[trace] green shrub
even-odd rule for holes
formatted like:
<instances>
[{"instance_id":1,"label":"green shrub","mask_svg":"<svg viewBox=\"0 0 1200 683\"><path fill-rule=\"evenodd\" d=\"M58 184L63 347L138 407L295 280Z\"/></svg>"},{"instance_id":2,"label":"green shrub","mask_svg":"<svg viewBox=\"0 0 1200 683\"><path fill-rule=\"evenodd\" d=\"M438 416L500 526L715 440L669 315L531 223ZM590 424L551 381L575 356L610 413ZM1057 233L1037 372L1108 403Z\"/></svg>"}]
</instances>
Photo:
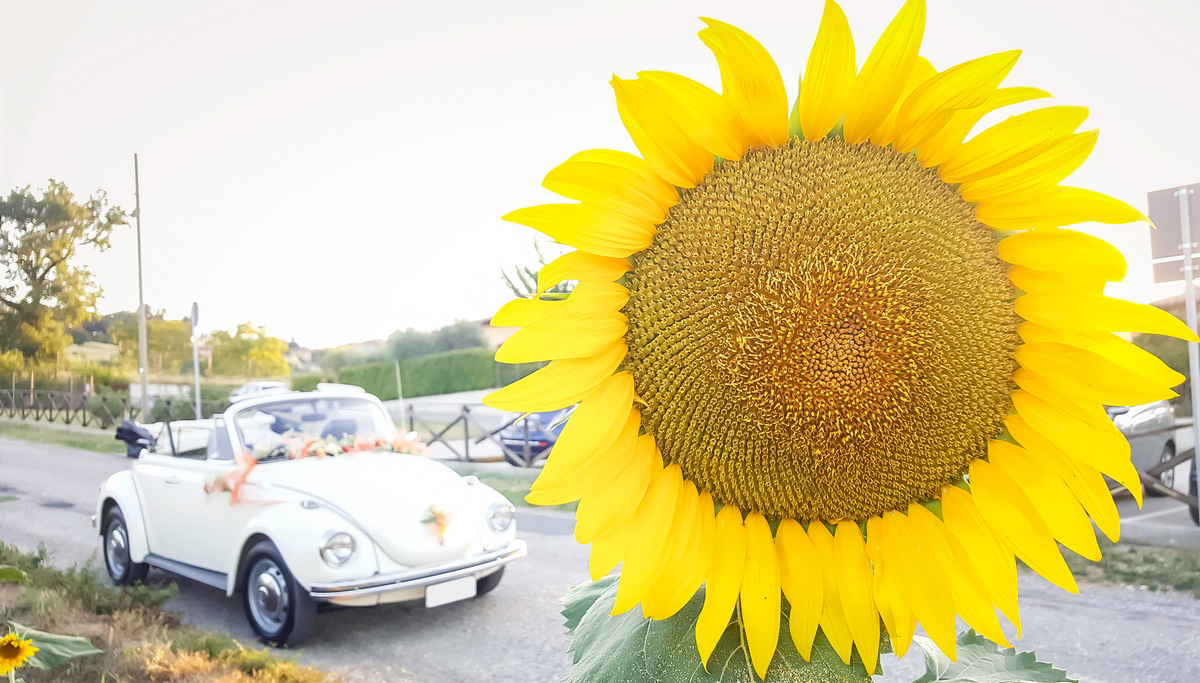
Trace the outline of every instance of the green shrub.
<instances>
[{"instance_id":1,"label":"green shrub","mask_svg":"<svg viewBox=\"0 0 1200 683\"><path fill-rule=\"evenodd\" d=\"M490 388L498 385L497 365L493 359L493 352L483 348L468 348L430 354L400 361L404 397L416 397ZM338 373L338 382L362 387L383 400L391 400L398 397L394 364L390 362L343 366ZM526 364L512 367L525 370L526 375L541 364ZM521 375L510 372L514 379Z\"/></svg>"},{"instance_id":2,"label":"green shrub","mask_svg":"<svg viewBox=\"0 0 1200 683\"><path fill-rule=\"evenodd\" d=\"M547 365L545 362L537 362L514 364L510 364L497 362L494 369L495 375L495 381L493 386L500 387L506 386L526 376Z\"/></svg>"},{"instance_id":3,"label":"green shrub","mask_svg":"<svg viewBox=\"0 0 1200 683\"><path fill-rule=\"evenodd\" d=\"M310 391L315 390L317 384L326 381L324 375L311 373L309 374L293 374L291 378L292 386L293 390L298 391Z\"/></svg>"},{"instance_id":4,"label":"green shrub","mask_svg":"<svg viewBox=\"0 0 1200 683\"><path fill-rule=\"evenodd\" d=\"M98 388L97 393L87 399L87 409L96 419L100 428L107 428L119 422L126 415L128 394L116 393L111 390Z\"/></svg>"},{"instance_id":5,"label":"green shrub","mask_svg":"<svg viewBox=\"0 0 1200 683\"><path fill-rule=\"evenodd\" d=\"M338 382L358 386L383 400L392 400L398 397L394 362L383 362L344 366L338 371ZM407 396L407 379L405 385Z\"/></svg>"}]
</instances>

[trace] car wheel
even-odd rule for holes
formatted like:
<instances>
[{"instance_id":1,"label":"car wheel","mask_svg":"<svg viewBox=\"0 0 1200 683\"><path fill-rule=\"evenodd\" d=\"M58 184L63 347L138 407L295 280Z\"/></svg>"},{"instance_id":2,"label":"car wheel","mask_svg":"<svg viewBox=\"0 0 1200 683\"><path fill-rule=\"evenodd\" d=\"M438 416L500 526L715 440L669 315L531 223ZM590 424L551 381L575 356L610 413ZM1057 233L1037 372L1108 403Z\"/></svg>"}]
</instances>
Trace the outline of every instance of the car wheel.
<instances>
[{"instance_id":1,"label":"car wheel","mask_svg":"<svg viewBox=\"0 0 1200 683\"><path fill-rule=\"evenodd\" d=\"M130 585L145 579L149 568L147 564L132 561L130 554L129 532L122 512L119 507L114 507L106 514L103 540L104 548L104 558L107 572L115 585Z\"/></svg>"},{"instance_id":2,"label":"car wheel","mask_svg":"<svg viewBox=\"0 0 1200 683\"><path fill-rule=\"evenodd\" d=\"M481 596L495 589L500 582L503 576L505 568L502 566L495 572L477 580L477 586L476 597Z\"/></svg>"},{"instance_id":3,"label":"car wheel","mask_svg":"<svg viewBox=\"0 0 1200 683\"><path fill-rule=\"evenodd\" d=\"M268 541L262 541L253 546L247 554L243 563L243 604L248 621L261 641L273 647L285 647L297 645L310 635L316 616L316 603L293 576L274 544Z\"/></svg>"},{"instance_id":4,"label":"car wheel","mask_svg":"<svg viewBox=\"0 0 1200 683\"><path fill-rule=\"evenodd\" d=\"M1192 462L1191 473L1189 485L1189 494L1194 500L1198 495L1198 478L1197 469L1200 465L1200 461L1194 458ZM1191 518L1196 525L1200 526L1200 507L1190 507Z\"/></svg>"},{"instance_id":5,"label":"car wheel","mask_svg":"<svg viewBox=\"0 0 1200 683\"><path fill-rule=\"evenodd\" d=\"M1175 448L1173 443L1168 442L1164 444L1158 463L1163 463L1168 461L1175 457ZM1173 488L1174 480L1174 467L1160 473L1159 479L1162 484L1169 488ZM1146 488L1148 495L1155 497L1159 497L1167 495L1150 488Z\"/></svg>"}]
</instances>

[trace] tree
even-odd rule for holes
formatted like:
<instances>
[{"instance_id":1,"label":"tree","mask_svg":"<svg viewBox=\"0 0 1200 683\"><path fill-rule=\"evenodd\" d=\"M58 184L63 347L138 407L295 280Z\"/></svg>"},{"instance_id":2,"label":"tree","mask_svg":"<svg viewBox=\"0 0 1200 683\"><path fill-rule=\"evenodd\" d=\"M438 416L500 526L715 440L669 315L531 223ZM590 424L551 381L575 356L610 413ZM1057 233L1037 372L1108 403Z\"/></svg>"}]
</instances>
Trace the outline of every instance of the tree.
<instances>
[{"instance_id":1,"label":"tree","mask_svg":"<svg viewBox=\"0 0 1200 683\"><path fill-rule=\"evenodd\" d=\"M389 336L388 341L392 358L400 360L446 351L468 348L479 348L486 347L486 342L480 325L476 322L465 321L461 320L430 332L423 332L412 328L402 331L398 331Z\"/></svg>"},{"instance_id":2,"label":"tree","mask_svg":"<svg viewBox=\"0 0 1200 683\"><path fill-rule=\"evenodd\" d=\"M148 372L173 374L191 370L191 328L188 319L166 320L165 311L160 310L147 318L147 350ZM138 352L137 314L133 312L119 312L105 317L107 336L119 347L122 358L136 367Z\"/></svg>"},{"instance_id":3,"label":"tree","mask_svg":"<svg viewBox=\"0 0 1200 683\"><path fill-rule=\"evenodd\" d=\"M507 272L501 271L502 278L510 290L519 298L532 298L537 292L537 278L541 268L548 263L535 240L534 248L538 263L538 269L527 266L515 266L511 277ZM549 288L545 293L560 297L564 296L572 291L574 284L569 282L560 282Z\"/></svg>"},{"instance_id":4,"label":"tree","mask_svg":"<svg viewBox=\"0 0 1200 683\"><path fill-rule=\"evenodd\" d=\"M214 374L232 376L259 377L270 377L287 376L291 369L282 355L288 350L287 342L267 335L263 327L256 327L249 323L238 324L235 333L223 331L214 332L212 336L212 361Z\"/></svg>"},{"instance_id":5,"label":"tree","mask_svg":"<svg viewBox=\"0 0 1200 683\"><path fill-rule=\"evenodd\" d=\"M27 359L52 357L70 342L66 326L76 326L92 315L101 290L93 281L89 269L73 264L82 246L103 252L108 248L110 235L115 227L127 224L127 214L118 207L109 205L106 193L100 191L85 200L77 200L65 184L51 179L46 190L35 193L28 186L14 190L0 202L0 306L0 350L17 350Z\"/></svg>"}]
</instances>

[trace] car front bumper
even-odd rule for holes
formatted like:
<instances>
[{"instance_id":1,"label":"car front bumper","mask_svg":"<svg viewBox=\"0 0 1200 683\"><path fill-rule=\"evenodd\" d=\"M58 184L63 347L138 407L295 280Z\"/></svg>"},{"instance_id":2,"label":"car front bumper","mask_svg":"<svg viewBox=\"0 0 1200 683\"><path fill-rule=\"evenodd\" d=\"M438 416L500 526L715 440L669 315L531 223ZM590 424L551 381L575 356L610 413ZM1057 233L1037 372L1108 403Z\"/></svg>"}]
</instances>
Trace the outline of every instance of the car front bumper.
<instances>
[{"instance_id":1,"label":"car front bumper","mask_svg":"<svg viewBox=\"0 0 1200 683\"><path fill-rule=\"evenodd\" d=\"M379 602L391 602L422 597L427 586L472 575L479 578L496 570L508 562L527 556L527 545L524 540L516 539L503 548L431 566L415 568L393 573L376 575L365 579L312 585L309 590L312 599L350 605L375 604Z\"/></svg>"}]
</instances>

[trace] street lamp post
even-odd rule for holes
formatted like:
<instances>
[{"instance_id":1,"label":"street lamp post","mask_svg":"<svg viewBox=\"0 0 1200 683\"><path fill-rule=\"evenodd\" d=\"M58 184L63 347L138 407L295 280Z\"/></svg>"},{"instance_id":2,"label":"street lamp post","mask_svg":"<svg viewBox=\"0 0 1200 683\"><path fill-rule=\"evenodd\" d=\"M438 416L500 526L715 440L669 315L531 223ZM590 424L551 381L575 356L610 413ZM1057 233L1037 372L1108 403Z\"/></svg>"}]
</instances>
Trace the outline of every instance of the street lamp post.
<instances>
[{"instance_id":1,"label":"street lamp post","mask_svg":"<svg viewBox=\"0 0 1200 683\"><path fill-rule=\"evenodd\" d=\"M140 197L140 189L137 153L134 157L135 187L135 211L137 242L138 286L139 303L138 308L139 370L140 392L140 408L139 419L148 420L148 387L147 374L148 358L146 320L147 314L143 294L142 251Z\"/></svg>"},{"instance_id":2,"label":"street lamp post","mask_svg":"<svg viewBox=\"0 0 1200 683\"><path fill-rule=\"evenodd\" d=\"M195 402L195 416L197 420L202 419L200 376L198 361L198 339L197 335L198 313L198 303L194 301L191 311L190 321L193 363Z\"/></svg>"}]
</instances>

